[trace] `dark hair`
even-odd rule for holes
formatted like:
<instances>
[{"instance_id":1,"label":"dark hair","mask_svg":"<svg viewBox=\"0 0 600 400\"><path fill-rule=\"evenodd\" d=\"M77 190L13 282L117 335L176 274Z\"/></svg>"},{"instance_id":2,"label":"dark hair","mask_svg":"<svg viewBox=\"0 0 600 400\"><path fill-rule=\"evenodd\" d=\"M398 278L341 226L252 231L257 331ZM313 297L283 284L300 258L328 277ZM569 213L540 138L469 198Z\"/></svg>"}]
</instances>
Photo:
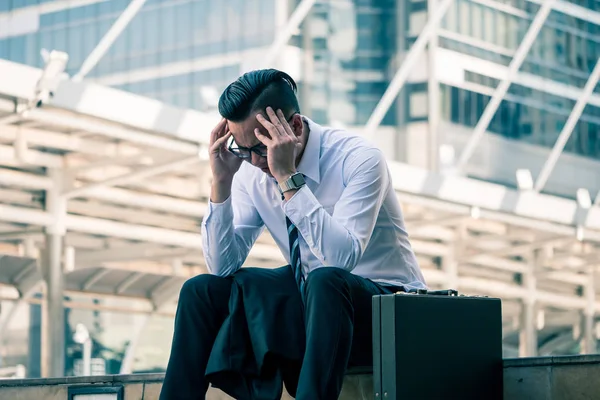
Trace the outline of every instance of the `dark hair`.
<instances>
[{"instance_id":1,"label":"dark hair","mask_svg":"<svg viewBox=\"0 0 600 400\"><path fill-rule=\"evenodd\" d=\"M300 112L296 95L297 87L296 83L287 73L274 69L263 69L249 72L244 74L226 88L221 95L218 104L219 113L226 119L235 122L244 121L253 111L264 110L270 105L274 110L281 109L287 115L293 112Z\"/></svg>"}]
</instances>

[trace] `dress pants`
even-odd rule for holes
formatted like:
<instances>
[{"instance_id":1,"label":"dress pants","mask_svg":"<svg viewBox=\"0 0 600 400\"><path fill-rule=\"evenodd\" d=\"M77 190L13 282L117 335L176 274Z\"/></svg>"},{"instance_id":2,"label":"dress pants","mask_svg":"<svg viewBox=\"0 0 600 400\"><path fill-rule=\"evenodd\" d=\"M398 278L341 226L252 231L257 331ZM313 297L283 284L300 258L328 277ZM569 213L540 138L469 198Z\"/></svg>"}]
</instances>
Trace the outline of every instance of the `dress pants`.
<instances>
[{"instance_id":1,"label":"dress pants","mask_svg":"<svg viewBox=\"0 0 600 400\"><path fill-rule=\"evenodd\" d=\"M380 285L339 268L323 267L309 273L304 286L306 347L295 398L299 400L329 400L338 399L347 366L372 366L372 296L396 292L400 288ZM203 400L209 385L204 376L213 343L223 322L228 314L228 303L231 291L232 279L205 274L192 278L185 283L181 291L175 321L175 328L170 357L161 393L160 400Z\"/></svg>"}]
</instances>

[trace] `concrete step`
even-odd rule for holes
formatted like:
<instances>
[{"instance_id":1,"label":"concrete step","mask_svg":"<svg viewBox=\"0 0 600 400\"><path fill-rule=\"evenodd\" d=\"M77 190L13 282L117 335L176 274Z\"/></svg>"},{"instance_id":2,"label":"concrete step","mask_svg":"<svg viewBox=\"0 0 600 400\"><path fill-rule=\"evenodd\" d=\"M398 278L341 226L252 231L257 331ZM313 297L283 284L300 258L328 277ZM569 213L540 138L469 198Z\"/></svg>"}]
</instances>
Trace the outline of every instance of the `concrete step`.
<instances>
[{"instance_id":1,"label":"concrete step","mask_svg":"<svg viewBox=\"0 0 600 400\"><path fill-rule=\"evenodd\" d=\"M504 400L588 400L600 398L600 355L549 357L508 359L504 360ZM134 374L94 377L77 377L46 379L0 380L0 400L68 400L69 389L87 387L124 387L124 400L158 400L163 374ZM373 400L372 376L362 371L358 371L363 373L347 374L340 400ZM230 397L215 389L210 389L207 400L230 400ZM282 399L292 399L286 393ZM448 400L453 400L449 395Z\"/></svg>"}]
</instances>

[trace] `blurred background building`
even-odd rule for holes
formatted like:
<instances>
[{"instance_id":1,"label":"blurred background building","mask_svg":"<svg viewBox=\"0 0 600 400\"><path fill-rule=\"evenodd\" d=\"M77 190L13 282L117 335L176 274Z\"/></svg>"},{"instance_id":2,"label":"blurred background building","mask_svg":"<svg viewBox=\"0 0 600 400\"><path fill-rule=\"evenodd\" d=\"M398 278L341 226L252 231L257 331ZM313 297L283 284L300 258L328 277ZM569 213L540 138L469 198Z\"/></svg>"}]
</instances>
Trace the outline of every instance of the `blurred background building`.
<instances>
[{"instance_id":1,"label":"blurred background building","mask_svg":"<svg viewBox=\"0 0 600 400\"><path fill-rule=\"evenodd\" d=\"M481 292L508 298L505 303L505 355L562 354L596 351L595 293L597 242L582 233L589 210L600 187L600 87L591 78L587 94L585 87L600 57L600 1L486 0L314 0L146 0L8 0L0 2L0 58L42 69L45 64L41 49L64 51L69 57L65 72L72 78L83 72L85 82L113 88L212 116L222 89L242 73L257 67L289 26L290 17L300 18L270 65L288 71L298 82L302 112L319 123L352 129L371 136L392 160L408 167L393 177L397 181L411 181L423 171L447 179L469 178L467 186L447 187L453 204L453 191L468 195L480 181L502 192L498 207L519 207L518 196L527 190L551 196L551 203L536 203L529 222L513 225L510 219L487 221L484 206L473 206L466 217L454 215L452 205L441 211L425 201L414 202L405 196L405 208L416 251L433 287L464 286L467 292ZM69 348L70 328L83 321L96 341L94 357L115 361L106 370L117 373L134 329L143 332L136 353L135 371L164 369L170 341L171 315L132 318L118 311L124 300L69 293L80 304L103 303L105 310L73 309L67 313L67 374L81 351L75 343ZM4 364L26 364L31 375L41 374L42 306L31 304L29 316L21 312L2 335ZM85 267L111 267L187 276L203 271L202 257L137 255L126 257L90 257ZM1 236L6 254L22 252L29 239L35 248L43 248L44 239L5 234ZM387 108L379 103L397 74L408 62L415 66L404 73L406 80ZM123 219L121 211L93 211L80 203L69 203L69 212L115 220ZM201 188L173 190L165 195L203 203L207 192ZM123 25L96 64L88 62L119 24ZM10 121L11 125L40 130L53 130L39 121ZM188 172L171 177L169 182L180 185L184 178L208 180L205 174ZM67 244L78 254L93 251L67 235ZM69 156L69 151L38 144L36 150L62 156ZM561 217L561 229L550 229L544 213ZM425 31L429 45L421 51L413 50ZM274 266L278 261L258 257L252 265ZM429 27L437 9L445 12L439 24ZM90 181L113 177L100 168ZM144 193L158 193L151 185L133 185ZM562 132L565 148L555 147L556 157L549 157ZM0 162L6 170L28 171L21 166ZM194 231L175 218L171 228ZM127 107L137 104L124 102L122 112L144 113ZM546 302L538 303L537 290L545 290ZM18 143L6 135L0 138L5 145ZM198 126L198 136L208 133L209 126ZM472 198L494 194L483 189ZM138 222L154 225L141 214ZM581 98L581 115L573 111ZM487 106L490 121L481 121ZM496 89L509 83L505 95ZM571 133L566 120L575 122ZM73 128L62 133L76 135ZM94 134L76 136L95 139ZM372 117L378 107L380 118ZM46 169L30 173L47 174Z\"/></svg>"}]
</instances>

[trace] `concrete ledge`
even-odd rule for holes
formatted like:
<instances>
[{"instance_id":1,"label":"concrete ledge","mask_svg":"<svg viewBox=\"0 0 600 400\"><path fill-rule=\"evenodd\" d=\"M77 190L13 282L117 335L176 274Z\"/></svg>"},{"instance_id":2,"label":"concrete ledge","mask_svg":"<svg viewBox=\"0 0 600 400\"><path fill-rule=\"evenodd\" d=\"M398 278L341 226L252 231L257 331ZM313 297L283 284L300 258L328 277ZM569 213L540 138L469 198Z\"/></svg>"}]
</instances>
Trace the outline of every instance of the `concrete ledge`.
<instances>
[{"instance_id":1,"label":"concrete ledge","mask_svg":"<svg viewBox=\"0 0 600 400\"><path fill-rule=\"evenodd\" d=\"M600 398L600 355L543 357L510 359L504 360L504 398L508 400L588 400ZM67 400L68 387L97 386L124 386L125 400L157 400L163 379L163 374L134 374L123 375L37 379L0 380L0 399L23 400ZM373 384L371 375L368 369L348 371L340 400L373 400ZM207 396L207 400L232 400L220 391L211 388ZM282 400L292 400L290 396L284 393Z\"/></svg>"},{"instance_id":2,"label":"concrete ledge","mask_svg":"<svg viewBox=\"0 0 600 400\"><path fill-rule=\"evenodd\" d=\"M539 357L532 357L516 358L504 359L503 364L504 368L524 367L545 366L559 366L564 365L587 364L595 364L600 363L600 354L596 355L583 355L561 356Z\"/></svg>"},{"instance_id":3,"label":"concrete ledge","mask_svg":"<svg viewBox=\"0 0 600 400\"><path fill-rule=\"evenodd\" d=\"M130 375L117 375L82 377L73 377L38 379L24 379L0 380L0 399L23 400L67 400L68 387L99 386L123 386L125 394L124 400L158 400L164 374L132 374ZM373 383L370 368L352 369L346 376L340 400L373 400ZM217 389L210 388L206 400L231 400L233 399ZM285 390L281 400L293 400Z\"/></svg>"},{"instance_id":4,"label":"concrete ledge","mask_svg":"<svg viewBox=\"0 0 600 400\"><path fill-rule=\"evenodd\" d=\"M600 398L600 355L543 357L510 359L504 360L504 398L512 400L588 400Z\"/></svg>"}]
</instances>

